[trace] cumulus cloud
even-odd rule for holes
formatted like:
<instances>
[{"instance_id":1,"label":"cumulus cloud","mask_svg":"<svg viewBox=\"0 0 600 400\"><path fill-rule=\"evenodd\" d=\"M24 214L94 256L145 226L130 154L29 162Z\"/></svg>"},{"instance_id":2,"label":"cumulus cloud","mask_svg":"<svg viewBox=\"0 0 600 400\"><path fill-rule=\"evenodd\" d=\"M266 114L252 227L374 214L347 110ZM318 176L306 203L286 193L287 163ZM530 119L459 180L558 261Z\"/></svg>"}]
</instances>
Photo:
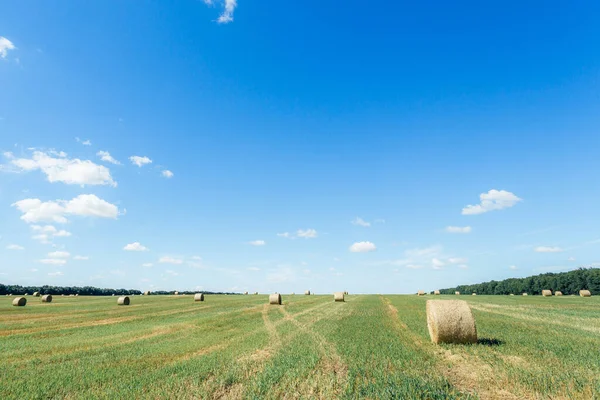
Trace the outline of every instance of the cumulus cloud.
<instances>
[{"instance_id":1,"label":"cumulus cloud","mask_svg":"<svg viewBox=\"0 0 600 400\"><path fill-rule=\"evenodd\" d=\"M0 57L2 58L6 58L9 50L13 50L17 48L14 45L11 41L4 37L0 36Z\"/></svg>"},{"instance_id":2,"label":"cumulus cloud","mask_svg":"<svg viewBox=\"0 0 600 400\"><path fill-rule=\"evenodd\" d=\"M66 184L87 185L110 185L116 187L117 183L113 179L108 168L104 166L96 164L89 160L71 159L67 158L64 152L56 152L52 151L46 152L38 151L34 151L31 158L14 158L9 162L22 171L28 171L41 170L46 176L48 181L52 183L61 182Z\"/></svg>"},{"instance_id":3,"label":"cumulus cloud","mask_svg":"<svg viewBox=\"0 0 600 400\"><path fill-rule=\"evenodd\" d=\"M65 230L59 230L55 227L51 225L47 225L43 226L39 225L31 225L31 229L37 234L31 237L35 240L37 240L43 244L49 244L52 238L57 237L67 237L71 236L71 233Z\"/></svg>"},{"instance_id":4,"label":"cumulus cloud","mask_svg":"<svg viewBox=\"0 0 600 400\"><path fill-rule=\"evenodd\" d=\"M266 242L263 240L253 240L255 241L250 241L249 244L253 246L262 246L266 245Z\"/></svg>"},{"instance_id":5,"label":"cumulus cloud","mask_svg":"<svg viewBox=\"0 0 600 400\"><path fill-rule=\"evenodd\" d=\"M561 252L565 251L561 248L556 246L539 246L534 249L535 252L544 253L554 253Z\"/></svg>"},{"instance_id":6,"label":"cumulus cloud","mask_svg":"<svg viewBox=\"0 0 600 400\"><path fill-rule=\"evenodd\" d=\"M117 165L121 165L121 163L110 155L110 153L106 151L99 151L95 154L98 156L99 156L102 161L110 163Z\"/></svg>"},{"instance_id":7,"label":"cumulus cloud","mask_svg":"<svg viewBox=\"0 0 600 400\"><path fill-rule=\"evenodd\" d=\"M123 250L128 251L148 251L149 249L138 242L134 242L134 243L127 244L123 249Z\"/></svg>"},{"instance_id":8,"label":"cumulus cloud","mask_svg":"<svg viewBox=\"0 0 600 400\"><path fill-rule=\"evenodd\" d=\"M128 158L130 160L132 164L136 165L139 167L141 167L147 164L149 164L153 162L151 159L145 156L141 157L142 156L132 156Z\"/></svg>"},{"instance_id":9,"label":"cumulus cloud","mask_svg":"<svg viewBox=\"0 0 600 400\"><path fill-rule=\"evenodd\" d=\"M471 231L471 227L469 226L462 227L454 226L449 226L445 228L446 232L451 233L470 233Z\"/></svg>"},{"instance_id":10,"label":"cumulus cloud","mask_svg":"<svg viewBox=\"0 0 600 400\"><path fill-rule=\"evenodd\" d=\"M168 170L163 170L161 174L163 177L168 178L172 178L174 175L172 171Z\"/></svg>"},{"instance_id":11,"label":"cumulus cloud","mask_svg":"<svg viewBox=\"0 0 600 400\"><path fill-rule=\"evenodd\" d=\"M500 210L506 208L512 207L522 200L513 193L503 190L497 190L493 189L488 192L480 194L480 204L474 205L468 205L462 209L462 215L473 215L480 214L495 210Z\"/></svg>"},{"instance_id":12,"label":"cumulus cloud","mask_svg":"<svg viewBox=\"0 0 600 400\"><path fill-rule=\"evenodd\" d=\"M349 249L351 253L352 252L358 253L371 252L376 250L376 246L372 242L366 241L362 241L364 242L357 242L351 245Z\"/></svg>"},{"instance_id":13,"label":"cumulus cloud","mask_svg":"<svg viewBox=\"0 0 600 400\"><path fill-rule=\"evenodd\" d=\"M64 265L68 262L67 261L66 259L58 258L52 258L48 259L42 259L38 261L43 264L54 265Z\"/></svg>"},{"instance_id":14,"label":"cumulus cloud","mask_svg":"<svg viewBox=\"0 0 600 400\"><path fill-rule=\"evenodd\" d=\"M160 263L164 263L169 264L179 265L183 263L183 260L181 259L171 257L167 256L163 256L165 257L161 257L158 262Z\"/></svg>"},{"instance_id":15,"label":"cumulus cloud","mask_svg":"<svg viewBox=\"0 0 600 400\"><path fill-rule=\"evenodd\" d=\"M52 222L64 224L68 222L66 215L72 215L77 216L107 218L116 219L119 213L118 207L103 200L94 195L80 195L70 201L60 200L43 202L39 199L25 199L11 204L24 214L20 218L28 223L47 222ZM63 236L67 234L66 233L62 233Z\"/></svg>"},{"instance_id":16,"label":"cumulus cloud","mask_svg":"<svg viewBox=\"0 0 600 400\"><path fill-rule=\"evenodd\" d=\"M309 238L316 238L318 235L316 230L314 229L308 229L304 230L300 229L296 232L296 234L298 237Z\"/></svg>"},{"instance_id":17,"label":"cumulus cloud","mask_svg":"<svg viewBox=\"0 0 600 400\"><path fill-rule=\"evenodd\" d=\"M14 244L11 244L7 246L6 249L10 250L14 250L19 251L26 249L22 246Z\"/></svg>"},{"instance_id":18,"label":"cumulus cloud","mask_svg":"<svg viewBox=\"0 0 600 400\"><path fill-rule=\"evenodd\" d=\"M350 222L354 225L365 227L370 227L371 225L372 224L368 222L359 217L356 217L355 219Z\"/></svg>"}]
</instances>

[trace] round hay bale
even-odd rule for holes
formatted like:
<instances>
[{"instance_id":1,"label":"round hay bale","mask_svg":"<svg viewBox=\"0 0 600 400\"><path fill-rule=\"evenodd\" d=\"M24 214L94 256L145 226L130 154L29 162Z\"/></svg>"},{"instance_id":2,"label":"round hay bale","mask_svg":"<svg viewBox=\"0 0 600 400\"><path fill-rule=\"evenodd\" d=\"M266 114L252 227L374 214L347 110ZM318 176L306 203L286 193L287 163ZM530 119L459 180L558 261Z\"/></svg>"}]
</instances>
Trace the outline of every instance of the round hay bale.
<instances>
[{"instance_id":1,"label":"round hay bale","mask_svg":"<svg viewBox=\"0 0 600 400\"><path fill-rule=\"evenodd\" d=\"M345 300L344 295L345 297L344 292L335 292L334 295L334 301L337 302L344 302Z\"/></svg>"},{"instance_id":2,"label":"round hay bale","mask_svg":"<svg viewBox=\"0 0 600 400\"><path fill-rule=\"evenodd\" d=\"M512 294L511 292L510 296L514 296L513 292Z\"/></svg>"},{"instance_id":3,"label":"round hay bale","mask_svg":"<svg viewBox=\"0 0 600 400\"><path fill-rule=\"evenodd\" d=\"M523 293L522 296L528 296L528 293Z\"/></svg>"},{"instance_id":4,"label":"round hay bale","mask_svg":"<svg viewBox=\"0 0 600 400\"><path fill-rule=\"evenodd\" d=\"M460 292L459 291L455 291L455 295L460 295Z\"/></svg>"},{"instance_id":5,"label":"round hay bale","mask_svg":"<svg viewBox=\"0 0 600 400\"><path fill-rule=\"evenodd\" d=\"M550 290L542 290L542 296L547 297L553 296L552 295L552 291Z\"/></svg>"},{"instance_id":6,"label":"round hay bale","mask_svg":"<svg viewBox=\"0 0 600 400\"><path fill-rule=\"evenodd\" d=\"M28 296L30 294L26 293L25 292L24 296Z\"/></svg>"},{"instance_id":7,"label":"round hay bale","mask_svg":"<svg viewBox=\"0 0 600 400\"><path fill-rule=\"evenodd\" d=\"M145 291L144 294L146 296L150 295L150 291Z\"/></svg>"},{"instance_id":8,"label":"round hay bale","mask_svg":"<svg viewBox=\"0 0 600 400\"><path fill-rule=\"evenodd\" d=\"M434 295L440 295L440 291L439 290L435 290L434 293Z\"/></svg>"},{"instance_id":9,"label":"round hay bale","mask_svg":"<svg viewBox=\"0 0 600 400\"><path fill-rule=\"evenodd\" d=\"M459 300L427 300L426 305L427 323L430 336L433 343L454 343L461 344L477 342L477 333L475 320L467 302Z\"/></svg>"},{"instance_id":10,"label":"round hay bale","mask_svg":"<svg viewBox=\"0 0 600 400\"><path fill-rule=\"evenodd\" d=\"M51 303L52 301L52 295L48 294L43 296L42 297L41 301L45 303Z\"/></svg>"},{"instance_id":11,"label":"round hay bale","mask_svg":"<svg viewBox=\"0 0 600 400\"><path fill-rule=\"evenodd\" d=\"M269 304L274 305L281 305L282 299L280 294L276 293L269 295Z\"/></svg>"},{"instance_id":12,"label":"round hay bale","mask_svg":"<svg viewBox=\"0 0 600 400\"><path fill-rule=\"evenodd\" d=\"M256 292L255 291L254 295L258 295L260 293Z\"/></svg>"},{"instance_id":13,"label":"round hay bale","mask_svg":"<svg viewBox=\"0 0 600 400\"><path fill-rule=\"evenodd\" d=\"M555 291L555 296L563 296L563 293L560 291Z\"/></svg>"},{"instance_id":14,"label":"round hay bale","mask_svg":"<svg viewBox=\"0 0 600 400\"><path fill-rule=\"evenodd\" d=\"M306 290L305 293L305 295L310 295L311 294L310 290Z\"/></svg>"},{"instance_id":15,"label":"round hay bale","mask_svg":"<svg viewBox=\"0 0 600 400\"><path fill-rule=\"evenodd\" d=\"M80 294L75 294L75 297L78 297L79 295Z\"/></svg>"},{"instance_id":16,"label":"round hay bale","mask_svg":"<svg viewBox=\"0 0 600 400\"><path fill-rule=\"evenodd\" d=\"M194 300L195 302L200 301L204 301L204 294L202 293L196 293L194 297Z\"/></svg>"},{"instance_id":17,"label":"round hay bale","mask_svg":"<svg viewBox=\"0 0 600 400\"><path fill-rule=\"evenodd\" d=\"M245 293L244 291L244 295L248 295L248 294L247 290Z\"/></svg>"},{"instance_id":18,"label":"round hay bale","mask_svg":"<svg viewBox=\"0 0 600 400\"><path fill-rule=\"evenodd\" d=\"M473 297L474 296L478 295L476 293L472 293Z\"/></svg>"},{"instance_id":19,"label":"round hay bale","mask_svg":"<svg viewBox=\"0 0 600 400\"><path fill-rule=\"evenodd\" d=\"M34 292L33 295L35 297L40 297L40 293L38 292Z\"/></svg>"},{"instance_id":20,"label":"round hay bale","mask_svg":"<svg viewBox=\"0 0 600 400\"><path fill-rule=\"evenodd\" d=\"M69 297L75 297L75 295L74 294L70 294Z\"/></svg>"},{"instance_id":21,"label":"round hay bale","mask_svg":"<svg viewBox=\"0 0 600 400\"><path fill-rule=\"evenodd\" d=\"M588 290L580 290L579 293L580 296L583 297L591 297L591 292Z\"/></svg>"},{"instance_id":22,"label":"round hay bale","mask_svg":"<svg viewBox=\"0 0 600 400\"><path fill-rule=\"evenodd\" d=\"M174 295L179 295L179 293L180 292L176 291L175 290Z\"/></svg>"},{"instance_id":23,"label":"round hay bale","mask_svg":"<svg viewBox=\"0 0 600 400\"><path fill-rule=\"evenodd\" d=\"M130 298L127 296L122 296L118 298L117 304L119 305L123 305L127 306L130 305Z\"/></svg>"},{"instance_id":24,"label":"round hay bale","mask_svg":"<svg viewBox=\"0 0 600 400\"><path fill-rule=\"evenodd\" d=\"M420 289L417 293L418 296L424 296L425 294L425 292L421 290Z\"/></svg>"},{"instance_id":25,"label":"round hay bale","mask_svg":"<svg viewBox=\"0 0 600 400\"><path fill-rule=\"evenodd\" d=\"M27 303L27 299L24 297L15 297L17 298L13 299L12 304L14 306L25 306Z\"/></svg>"}]
</instances>

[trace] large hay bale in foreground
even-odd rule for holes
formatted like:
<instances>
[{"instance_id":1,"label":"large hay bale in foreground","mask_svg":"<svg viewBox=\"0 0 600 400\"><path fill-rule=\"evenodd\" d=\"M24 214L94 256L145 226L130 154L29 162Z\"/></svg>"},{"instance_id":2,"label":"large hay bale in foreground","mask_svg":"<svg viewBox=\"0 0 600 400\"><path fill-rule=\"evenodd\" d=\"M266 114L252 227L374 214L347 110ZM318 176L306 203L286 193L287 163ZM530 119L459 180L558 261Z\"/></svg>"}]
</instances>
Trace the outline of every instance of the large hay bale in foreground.
<instances>
[{"instance_id":1,"label":"large hay bale in foreground","mask_svg":"<svg viewBox=\"0 0 600 400\"><path fill-rule=\"evenodd\" d=\"M40 297L40 293L38 292L34 292L33 295L35 297Z\"/></svg>"},{"instance_id":2,"label":"large hay bale in foreground","mask_svg":"<svg viewBox=\"0 0 600 400\"><path fill-rule=\"evenodd\" d=\"M421 290L420 289L417 293L418 296L424 296L425 294L425 292Z\"/></svg>"},{"instance_id":3,"label":"large hay bale in foreground","mask_svg":"<svg viewBox=\"0 0 600 400\"><path fill-rule=\"evenodd\" d=\"M434 293L434 295L440 295L440 291L439 290L435 290Z\"/></svg>"},{"instance_id":4,"label":"large hay bale in foreground","mask_svg":"<svg viewBox=\"0 0 600 400\"><path fill-rule=\"evenodd\" d=\"M130 305L130 298L127 296L122 296L118 298L118 300L117 304L119 305L123 305L127 306Z\"/></svg>"},{"instance_id":5,"label":"large hay bale in foreground","mask_svg":"<svg viewBox=\"0 0 600 400\"><path fill-rule=\"evenodd\" d=\"M204 294L202 293L196 293L194 297L194 301L196 302L200 301L204 301Z\"/></svg>"},{"instance_id":6,"label":"large hay bale in foreground","mask_svg":"<svg viewBox=\"0 0 600 400\"><path fill-rule=\"evenodd\" d=\"M460 295L460 292L459 291L455 291L455 295Z\"/></svg>"},{"instance_id":7,"label":"large hay bale in foreground","mask_svg":"<svg viewBox=\"0 0 600 400\"><path fill-rule=\"evenodd\" d=\"M282 299L280 294L276 293L269 295L269 303L272 305L281 305Z\"/></svg>"},{"instance_id":8,"label":"large hay bale in foreground","mask_svg":"<svg viewBox=\"0 0 600 400\"><path fill-rule=\"evenodd\" d=\"M345 301L344 292L335 292L334 295L334 301L337 302L343 302Z\"/></svg>"},{"instance_id":9,"label":"large hay bale in foreground","mask_svg":"<svg viewBox=\"0 0 600 400\"><path fill-rule=\"evenodd\" d=\"M45 303L49 303L52 302L52 295L48 294L43 296L42 297L41 301Z\"/></svg>"},{"instance_id":10,"label":"large hay bale in foreground","mask_svg":"<svg viewBox=\"0 0 600 400\"><path fill-rule=\"evenodd\" d=\"M553 296L552 295L552 291L550 290L542 290L542 296L547 297Z\"/></svg>"},{"instance_id":11,"label":"large hay bale in foreground","mask_svg":"<svg viewBox=\"0 0 600 400\"><path fill-rule=\"evenodd\" d=\"M25 306L27 303L27 299L24 297L15 297L17 298L13 299L12 304L14 306Z\"/></svg>"},{"instance_id":12,"label":"large hay bale in foreground","mask_svg":"<svg viewBox=\"0 0 600 400\"><path fill-rule=\"evenodd\" d=\"M579 293L580 296L583 297L591 297L591 292L588 290L580 290Z\"/></svg>"},{"instance_id":13,"label":"large hay bale in foreground","mask_svg":"<svg viewBox=\"0 0 600 400\"><path fill-rule=\"evenodd\" d=\"M555 296L563 296L563 293L560 291L555 291Z\"/></svg>"},{"instance_id":14,"label":"large hay bale in foreground","mask_svg":"<svg viewBox=\"0 0 600 400\"><path fill-rule=\"evenodd\" d=\"M426 305L427 323L430 336L433 343L454 343L461 344L477 342L477 333L475 321L471 310L466 301L456 300L427 300Z\"/></svg>"},{"instance_id":15,"label":"large hay bale in foreground","mask_svg":"<svg viewBox=\"0 0 600 400\"><path fill-rule=\"evenodd\" d=\"M305 295L310 295L311 294L310 290L306 290L305 293Z\"/></svg>"}]
</instances>

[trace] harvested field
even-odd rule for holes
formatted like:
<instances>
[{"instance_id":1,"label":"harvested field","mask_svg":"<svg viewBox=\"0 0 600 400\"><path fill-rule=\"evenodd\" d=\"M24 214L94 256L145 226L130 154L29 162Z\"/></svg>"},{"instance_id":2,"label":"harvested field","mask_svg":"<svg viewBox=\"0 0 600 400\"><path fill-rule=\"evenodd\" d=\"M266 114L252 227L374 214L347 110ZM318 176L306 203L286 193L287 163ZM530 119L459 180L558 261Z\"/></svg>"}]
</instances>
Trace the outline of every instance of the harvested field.
<instances>
[{"instance_id":1,"label":"harvested field","mask_svg":"<svg viewBox=\"0 0 600 400\"><path fill-rule=\"evenodd\" d=\"M600 339L600 297L484 296L462 296L470 306L477 324L478 342L472 345L432 344L429 337L425 306L428 297L392 295L353 295L343 304L334 304L329 296L287 296L282 306L270 307L263 296L210 296L210 303L196 303L183 296L157 296L137 296L129 307L116 307L114 297L55 297L52 303L31 300L26 307L13 307L11 297L0 297L0 343L4 365L0 388L0 398L268 398L372 398L449 399L534 399L549 398L592 399L600 397L600 358L589 356L596 353ZM439 295L436 299L456 299L455 295Z\"/></svg>"}]
</instances>

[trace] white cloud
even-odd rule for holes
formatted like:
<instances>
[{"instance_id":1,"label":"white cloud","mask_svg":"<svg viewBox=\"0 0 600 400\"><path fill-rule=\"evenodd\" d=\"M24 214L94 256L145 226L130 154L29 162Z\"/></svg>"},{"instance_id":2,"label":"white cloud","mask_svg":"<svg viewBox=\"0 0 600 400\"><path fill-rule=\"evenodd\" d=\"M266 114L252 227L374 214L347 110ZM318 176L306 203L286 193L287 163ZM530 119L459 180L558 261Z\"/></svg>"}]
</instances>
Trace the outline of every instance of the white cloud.
<instances>
[{"instance_id":1,"label":"white cloud","mask_svg":"<svg viewBox=\"0 0 600 400\"><path fill-rule=\"evenodd\" d=\"M152 163L152 160L149 158L145 156L144 157L138 156L131 156L129 158L132 163L133 164L139 166L137 167L141 167L144 165Z\"/></svg>"},{"instance_id":2,"label":"white cloud","mask_svg":"<svg viewBox=\"0 0 600 400\"><path fill-rule=\"evenodd\" d=\"M68 258L70 257L70 253L65 251L57 251L49 253L48 254L47 256L50 258L61 259Z\"/></svg>"},{"instance_id":3,"label":"white cloud","mask_svg":"<svg viewBox=\"0 0 600 400\"><path fill-rule=\"evenodd\" d=\"M99 151L95 154L100 157L101 160L107 162L117 165L121 165L121 163L110 155L110 153L106 151Z\"/></svg>"},{"instance_id":4,"label":"white cloud","mask_svg":"<svg viewBox=\"0 0 600 400\"><path fill-rule=\"evenodd\" d=\"M385 219L379 218L377 220L376 218L374 222L376 223L380 223L384 224L386 223Z\"/></svg>"},{"instance_id":5,"label":"white cloud","mask_svg":"<svg viewBox=\"0 0 600 400\"><path fill-rule=\"evenodd\" d=\"M350 246L349 250L352 252L358 253L371 252L376 250L376 245L368 241L364 241L362 242L357 242Z\"/></svg>"},{"instance_id":6,"label":"white cloud","mask_svg":"<svg viewBox=\"0 0 600 400\"><path fill-rule=\"evenodd\" d=\"M134 243L127 244L123 249L123 250L130 251L148 251L149 249L138 242L134 242Z\"/></svg>"},{"instance_id":7,"label":"white cloud","mask_svg":"<svg viewBox=\"0 0 600 400\"><path fill-rule=\"evenodd\" d=\"M169 170L163 170L161 174L163 177L168 178L172 178L174 176L173 172L172 172Z\"/></svg>"},{"instance_id":8,"label":"white cloud","mask_svg":"<svg viewBox=\"0 0 600 400\"><path fill-rule=\"evenodd\" d=\"M145 263L141 265L144 267L152 267L153 265L153 263Z\"/></svg>"},{"instance_id":9,"label":"white cloud","mask_svg":"<svg viewBox=\"0 0 600 400\"><path fill-rule=\"evenodd\" d=\"M62 276L65 274L62 272L58 271L56 272L48 273L48 276Z\"/></svg>"},{"instance_id":10,"label":"white cloud","mask_svg":"<svg viewBox=\"0 0 600 400\"><path fill-rule=\"evenodd\" d=\"M570 257L569 256L568 261L576 261L576 258L574 257Z\"/></svg>"},{"instance_id":11,"label":"white cloud","mask_svg":"<svg viewBox=\"0 0 600 400\"><path fill-rule=\"evenodd\" d=\"M34 151L31 159L26 158L12 159L11 163L22 171L26 171L41 170L46 176L48 181L52 183L57 182L62 182L66 184L87 185L110 185L116 187L117 183L112 178L109 169L104 166L96 164L89 160L71 159L65 158L66 154L64 153ZM53 158L52 154L59 155Z\"/></svg>"},{"instance_id":12,"label":"white cloud","mask_svg":"<svg viewBox=\"0 0 600 400\"><path fill-rule=\"evenodd\" d=\"M470 233L471 231L471 227L469 226L463 227L453 226L449 226L445 228L446 232L451 233Z\"/></svg>"},{"instance_id":13,"label":"white cloud","mask_svg":"<svg viewBox=\"0 0 600 400\"><path fill-rule=\"evenodd\" d=\"M85 140L82 140L78 137L75 138L77 142L82 144L83 145L87 146L91 146L92 143L91 142L89 139Z\"/></svg>"},{"instance_id":14,"label":"white cloud","mask_svg":"<svg viewBox=\"0 0 600 400\"><path fill-rule=\"evenodd\" d=\"M462 215L474 215L496 210L512 207L522 200L514 194L510 192L502 190L498 191L498 190L493 189L486 193L480 194L480 204L474 205L468 205L462 209Z\"/></svg>"},{"instance_id":15,"label":"white cloud","mask_svg":"<svg viewBox=\"0 0 600 400\"><path fill-rule=\"evenodd\" d=\"M163 256L165 257L161 257L158 262L160 263L164 263L169 264L179 265L183 263L183 260L181 259L171 257L167 256Z\"/></svg>"},{"instance_id":16,"label":"white cloud","mask_svg":"<svg viewBox=\"0 0 600 400\"><path fill-rule=\"evenodd\" d=\"M89 260L89 258L90 257L86 256L77 255L73 257L73 260L80 260L82 261Z\"/></svg>"},{"instance_id":17,"label":"white cloud","mask_svg":"<svg viewBox=\"0 0 600 400\"><path fill-rule=\"evenodd\" d=\"M49 244L52 237L67 237L71 236L71 233L65 230L59 230L55 227L51 225L42 226L38 225L31 225L32 231L39 233L31 237L34 239L39 241L43 244Z\"/></svg>"},{"instance_id":18,"label":"white cloud","mask_svg":"<svg viewBox=\"0 0 600 400\"><path fill-rule=\"evenodd\" d=\"M412 264L408 264L407 263L406 268L415 269L420 269L424 267L422 265Z\"/></svg>"},{"instance_id":19,"label":"white cloud","mask_svg":"<svg viewBox=\"0 0 600 400\"><path fill-rule=\"evenodd\" d=\"M255 246L262 246L266 245L266 242L263 240L256 240L249 242L250 245Z\"/></svg>"},{"instance_id":20,"label":"white cloud","mask_svg":"<svg viewBox=\"0 0 600 400\"><path fill-rule=\"evenodd\" d=\"M11 244L7 246L6 249L11 250L15 250L20 251L26 249L22 246L14 244Z\"/></svg>"},{"instance_id":21,"label":"white cloud","mask_svg":"<svg viewBox=\"0 0 600 400\"><path fill-rule=\"evenodd\" d=\"M292 238L292 234L291 236L289 232L286 232L282 233L277 233L277 236L280 237L288 238Z\"/></svg>"},{"instance_id":22,"label":"white cloud","mask_svg":"<svg viewBox=\"0 0 600 400\"><path fill-rule=\"evenodd\" d=\"M237 6L237 0L225 0L225 5L224 9L222 13L219 17L217 21L219 22L217 23L225 24L233 21L233 15L234 11Z\"/></svg>"},{"instance_id":23,"label":"white cloud","mask_svg":"<svg viewBox=\"0 0 600 400\"><path fill-rule=\"evenodd\" d=\"M517 270L518 268L516 267L518 266L513 265L509 266L509 269L513 270Z\"/></svg>"},{"instance_id":24,"label":"white cloud","mask_svg":"<svg viewBox=\"0 0 600 400\"><path fill-rule=\"evenodd\" d=\"M0 36L0 57L5 59L7 55L9 50L13 50L17 48L14 45L11 41L4 37Z\"/></svg>"},{"instance_id":25,"label":"white cloud","mask_svg":"<svg viewBox=\"0 0 600 400\"><path fill-rule=\"evenodd\" d=\"M165 273L172 276L178 276L181 274L177 272L172 270L165 270Z\"/></svg>"},{"instance_id":26,"label":"white cloud","mask_svg":"<svg viewBox=\"0 0 600 400\"><path fill-rule=\"evenodd\" d=\"M314 229L308 229L304 230L300 229L296 233L298 237L309 238L316 238L318 235L316 230Z\"/></svg>"},{"instance_id":27,"label":"white cloud","mask_svg":"<svg viewBox=\"0 0 600 400\"><path fill-rule=\"evenodd\" d=\"M454 257L450 257L449 259L448 257L448 262L452 264L460 264L468 262L468 259L466 258Z\"/></svg>"},{"instance_id":28,"label":"white cloud","mask_svg":"<svg viewBox=\"0 0 600 400\"><path fill-rule=\"evenodd\" d=\"M116 219L119 212L116 206L101 199L94 195L80 195L70 201L60 200L44 202L38 199L25 199L11 204L24 214L20 218L28 223L43 222L67 223L68 221L65 215L72 215L90 217L110 218ZM65 232L61 235L68 235Z\"/></svg>"},{"instance_id":29,"label":"white cloud","mask_svg":"<svg viewBox=\"0 0 600 400\"><path fill-rule=\"evenodd\" d=\"M248 267L247 270L252 271L260 271L260 268L256 267Z\"/></svg>"},{"instance_id":30,"label":"white cloud","mask_svg":"<svg viewBox=\"0 0 600 400\"><path fill-rule=\"evenodd\" d=\"M63 259L42 259L38 261L43 264L56 265L63 265L67 263L67 260Z\"/></svg>"},{"instance_id":31,"label":"white cloud","mask_svg":"<svg viewBox=\"0 0 600 400\"><path fill-rule=\"evenodd\" d=\"M442 261L436 258L433 258L431 262L434 269L438 269L445 265L445 262Z\"/></svg>"},{"instance_id":32,"label":"white cloud","mask_svg":"<svg viewBox=\"0 0 600 400\"><path fill-rule=\"evenodd\" d=\"M356 225L364 227L370 227L371 225L370 223L366 221L359 217L356 217L351 223L354 225Z\"/></svg>"},{"instance_id":33,"label":"white cloud","mask_svg":"<svg viewBox=\"0 0 600 400\"><path fill-rule=\"evenodd\" d=\"M565 251L561 248L556 246L539 246L534 249L535 252L546 253L552 253L561 252Z\"/></svg>"}]
</instances>

